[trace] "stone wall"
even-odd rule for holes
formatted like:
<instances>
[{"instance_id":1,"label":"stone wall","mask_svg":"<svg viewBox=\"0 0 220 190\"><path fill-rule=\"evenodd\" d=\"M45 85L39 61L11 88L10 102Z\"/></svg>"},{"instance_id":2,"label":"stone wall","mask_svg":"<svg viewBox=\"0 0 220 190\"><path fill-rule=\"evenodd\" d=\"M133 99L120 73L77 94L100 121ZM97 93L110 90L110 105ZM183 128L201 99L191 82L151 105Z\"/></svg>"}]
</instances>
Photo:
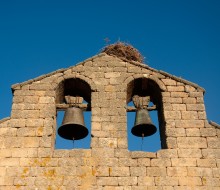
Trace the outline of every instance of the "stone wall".
<instances>
[{"instance_id":1,"label":"stone wall","mask_svg":"<svg viewBox=\"0 0 220 190\"><path fill-rule=\"evenodd\" d=\"M0 190L53 190L86 190L90 189L99 190L206 190L220 190L220 131L218 126L210 125L207 121L203 97L204 90L197 85L164 72L158 71L140 63L128 62L103 53L67 69L62 69L26 82L13 86L14 95L11 116L0 121ZM128 99L128 84L137 78L145 78L157 84L161 92L162 103L161 112L163 120L164 129L160 129L164 136L167 149L163 149L155 153L136 151L132 152L128 151L127 134L127 112L126 107ZM54 146L55 140L57 106L63 95L61 84L65 80L75 78L85 81L91 87L91 111L92 115L91 132L93 136L90 149L56 150Z\"/></svg>"}]
</instances>

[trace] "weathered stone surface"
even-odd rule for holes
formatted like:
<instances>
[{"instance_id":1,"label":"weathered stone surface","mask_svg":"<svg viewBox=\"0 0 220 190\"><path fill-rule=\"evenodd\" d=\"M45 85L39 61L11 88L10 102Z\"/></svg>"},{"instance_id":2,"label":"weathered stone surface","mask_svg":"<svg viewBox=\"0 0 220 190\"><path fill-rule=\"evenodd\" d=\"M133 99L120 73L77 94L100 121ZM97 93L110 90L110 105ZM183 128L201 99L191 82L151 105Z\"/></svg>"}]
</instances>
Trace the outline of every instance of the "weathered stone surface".
<instances>
[{"instance_id":1,"label":"weathered stone surface","mask_svg":"<svg viewBox=\"0 0 220 190\"><path fill-rule=\"evenodd\" d=\"M200 135L200 130L197 128L187 128L186 131L186 136L191 137L199 137Z\"/></svg>"},{"instance_id":2,"label":"weathered stone surface","mask_svg":"<svg viewBox=\"0 0 220 190\"><path fill-rule=\"evenodd\" d=\"M190 149L196 148L194 149L198 148L196 149L201 148L207 148L207 145L206 138L198 137L177 137L177 140L178 148L192 148Z\"/></svg>"},{"instance_id":3,"label":"weathered stone surface","mask_svg":"<svg viewBox=\"0 0 220 190\"><path fill-rule=\"evenodd\" d=\"M166 176L167 175L166 168L164 167L147 167L147 175L151 177L154 177L159 176L157 177L162 176Z\"/></svg>"},{"instance_id":4,"label":"weathered stone surface","mask_svg":"<svg viewBox=\"0 0 220 190\"><path fill-rule=\"evenodd\" d=\"M204 126L204 121L202 120L194 120L190 119L192 120L177 120L175 121L176 125L176 127L187 128L203 128Z\"/></svg>"},{"instance_id":5,"label":"weathered stone surface","mask_svg":"<svg viewBox=\"0 0 220 190\"><path fill-rule=\"evenodd\" d=\"M181 157L184 158L201 158L202 156L201 149L190 149L186 148L188 149L179 149L178 151L178 155L181 159Z\"/></svg>"},{"instance_id":6,"label":"weathered stone surface","mask_svg":"<svg viewBox=\"0 0 220 190\"><path fill-rule=\"evenodd\" d=\"M196 159L194 158L171 158L172 166L178 166L176 167L181 166L196 166L197 162L196 164Z\"/></svg>"},{"instance_id":7,"label":"weathered stone surface","mask_svg":"<svg viewBox=\"0 0 220 190\"><path fill-rule=\"evenodd\" d=\"M103 53L67 69L62 69L16 85L12 87L14 92L11 116L0 121L0 189L5 190L21 189L22 190L31 189L36 190L45 189L106 190L195 190L219 189L220 167L220 132L219 128L208 123L206 116L203 94L204 90L195 84L162 71L158 71L145 64L126 61ZM91 110L91 127L86 125L89 129L90 141L87 149L78 148L68 149L55 149L56 134L61 110L68 108L64 96L75 93L83 97ZM163 149L156 152L134 151L129 151L130 139L129 115L127 111L135 111L135 108L128 110L127 106L131 107L132 95L142 93L151 95L151 101L156 104L159 123L152 121L157 127L159 133L155 134L152 138L158 137ZM149 145L154 147L154 142L150 140ZM66 80L74 81L67 85ZM83 143L86 141L78 141L77 143Z\"/></svg>"},{"instance_id":8,"label":"weathered stone surface","mask_svg":"<svg viewBox=\"0 0 220 190\"><path fill-rule=\"evenodd\" d=\"M168 167L167 170L167 175L172 177L179 176L187 176L187 168L185 167Z\"/></svg>"},{"instance_id":9,"label":"weathered stone surface","mask_svg":"<svg viewBox=\"0 0 220 190\"><path fill-rule=\"evenodd\" d=\"M194 120L197 120L198 119L198 115L197 111L181 111L182 119L185 120L192 120L190 119Z\"/></svg>"}]
</instances>

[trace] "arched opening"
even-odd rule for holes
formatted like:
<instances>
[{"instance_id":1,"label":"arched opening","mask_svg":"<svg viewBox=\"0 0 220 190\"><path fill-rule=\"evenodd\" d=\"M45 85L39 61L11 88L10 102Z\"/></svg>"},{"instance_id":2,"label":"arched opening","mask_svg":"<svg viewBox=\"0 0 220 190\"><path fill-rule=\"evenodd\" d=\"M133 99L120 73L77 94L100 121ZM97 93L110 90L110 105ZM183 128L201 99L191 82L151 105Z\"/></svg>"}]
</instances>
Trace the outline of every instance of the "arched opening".
<instances>
[{"instance_id":1,"label":"arched opening","mask_svg":"<svg viewBox=\"0 0 220 190\"><path fill-rule=\"evenodd\" d=\"M72 78L61 81L56 90L56 95L57 115L57 119L55 143L55 149L70 149L81 148L86 149L90 148L91 136L91 89L89 84L83 80L78 78ZM82 131L88 131L88 136L87 133L82 136ZM70 111L73 107L75 111Z\"/></svg>"},{"instance_id":2,"label":"arched opening","mask_svg":"<svg viewBox=\"0 0 220 190\"><path fill-rule=\"evenodd\" d=\"M147 78L138 78L129 82L127 86L127 105L128 109L127 110L128 144L128 149L132 151L137 150L145 151L150 152L155 152L161 149L167 148L166 144L165 129L165 125L163 113L162 102L162 97L161 90L157 83L151 79ZM156 133L152 134L152 133L148 136L142 137L137 137L130 132L134 129L136 113L139 108L135 104L134 97L143 104L144 109L148 110L147 112L151 119L150 119L152 123L157 129Z\"/></svg>"}]
</instances>

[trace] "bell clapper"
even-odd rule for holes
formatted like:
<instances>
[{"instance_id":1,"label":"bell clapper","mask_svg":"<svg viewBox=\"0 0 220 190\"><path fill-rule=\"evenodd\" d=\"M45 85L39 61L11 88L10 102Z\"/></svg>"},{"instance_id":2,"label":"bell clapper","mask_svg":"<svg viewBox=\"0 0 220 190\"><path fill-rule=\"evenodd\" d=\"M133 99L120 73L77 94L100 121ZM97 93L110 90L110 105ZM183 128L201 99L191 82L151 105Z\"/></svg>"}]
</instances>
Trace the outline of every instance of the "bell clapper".
<instances>
[{"instance_id":1,"label":"bell clapper","mask_svg":"<svg viewBox=\"0 0 220 190\"><path fill-rule=\"evenodd\" d=\"M141 151L143 151L143 147L144 137L144 133L142 133L142 140L141 147Z\"/></svg>"},{"instance_id":2,"label":"bell clapper","mask_svg":"<svg viewBox=\"0 0 220 190\"><path fill-rule=\"evenodd\" d=\"M74 141L75 143L74 139L75 140L73 136L73 149L74 147Z\"/></svg>"}]
</instances>

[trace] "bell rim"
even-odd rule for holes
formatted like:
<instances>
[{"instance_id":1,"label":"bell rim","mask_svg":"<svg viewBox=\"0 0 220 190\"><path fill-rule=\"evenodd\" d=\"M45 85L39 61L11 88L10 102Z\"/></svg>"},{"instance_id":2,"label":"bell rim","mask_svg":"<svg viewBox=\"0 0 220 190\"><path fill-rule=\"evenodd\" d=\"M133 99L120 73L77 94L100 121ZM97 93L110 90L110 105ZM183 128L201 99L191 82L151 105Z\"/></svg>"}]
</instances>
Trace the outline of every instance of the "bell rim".
<instances>
[{"instance_id":1,"label":"bell rim","mask_svg":"<svg viewBox=\"0 0 220 190\"><path fill-rule=\"evenodd\" d=\"M74 125L71 123L67 123L63 125L62 125L59 127L57 133L58 131L59 136L67 140L80 140L88 136L89 132L89 130L84 126L80 124L74 124ZM74 132L76 132L75 135L77 132L78 136L77 134L74 138L74 135L70 135L75 133Z\"/></svg>"},{"instance_id":2,"label":"bell rim","mask_svg":"<svg viewBox=\"0 0 220 190\"><path fill-rule=\"evenodd\" d=\"M154 135L157 131L157 129L155 125L151 124L137 124L139 125L135 125L131 130L131 132L134 136L141 137L145 137ZM143 129L146 129L144 132Z\"/></svg>"}]
</instances>

